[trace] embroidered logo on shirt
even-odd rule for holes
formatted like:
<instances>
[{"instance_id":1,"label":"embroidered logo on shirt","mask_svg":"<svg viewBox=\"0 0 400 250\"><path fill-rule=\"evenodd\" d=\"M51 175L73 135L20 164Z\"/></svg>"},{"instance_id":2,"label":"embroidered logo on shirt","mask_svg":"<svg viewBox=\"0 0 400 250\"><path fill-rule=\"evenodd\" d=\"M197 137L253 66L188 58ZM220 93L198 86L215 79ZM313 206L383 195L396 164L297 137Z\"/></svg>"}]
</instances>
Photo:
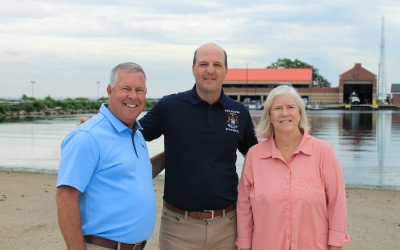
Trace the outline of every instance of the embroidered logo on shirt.
<instances>
[{"instance_id":1,"label":"embroidered logo on shirt","mask_svg":"<svg viewBox=\"0 0 400 250\"><path fill-rule=\"evenodd\" d=\"M228 127L233 128L237 128L239 123L238 120L238 114L230 112L229 114L228 112L228 119L227 121Z\"/></svg>"}]
</instances>

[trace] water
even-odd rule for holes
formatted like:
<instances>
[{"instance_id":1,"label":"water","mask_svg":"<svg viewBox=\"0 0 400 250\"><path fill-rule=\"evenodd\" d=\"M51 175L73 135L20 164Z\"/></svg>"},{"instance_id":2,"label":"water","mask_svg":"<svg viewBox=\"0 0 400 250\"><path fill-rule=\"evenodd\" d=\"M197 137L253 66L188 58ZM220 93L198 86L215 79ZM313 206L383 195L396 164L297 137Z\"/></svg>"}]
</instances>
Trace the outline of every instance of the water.
<instances>
[{"instance_id":1,"label":"water","mask_svg":"<svg viewBox=\"0 0 400 250\"><path fill-rule=\"evenodd\" d=\"M365 111L342 111L307 111L312 135L328 142L334 147L343 171L347 187L379 188L400 190L400 111L379 111L375 112ZM42 118L31 118L8 120L0 118L0 169L5 170L37 172L56 174L60 158L60 144L64 137L76 127L76 123L82 115L61 115ZM163 137L148 144L149 154L153 156L164 150ZM258 124L262 115L262 111L251 111L254 123ZM237 171L240 176L244 158L238 152ZM163 178L163 171L159 178Z\"/></svg>"}]
</instances>

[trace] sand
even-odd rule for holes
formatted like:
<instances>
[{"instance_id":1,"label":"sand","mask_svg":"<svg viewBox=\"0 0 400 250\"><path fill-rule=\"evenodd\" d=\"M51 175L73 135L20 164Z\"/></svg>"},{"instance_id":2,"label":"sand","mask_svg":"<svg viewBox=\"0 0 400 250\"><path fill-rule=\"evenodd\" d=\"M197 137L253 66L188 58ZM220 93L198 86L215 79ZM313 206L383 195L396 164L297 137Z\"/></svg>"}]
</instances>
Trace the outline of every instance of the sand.
<instances>
[{"instance_id":1,"label":"sand","mask_svg":"<svg viewBox=\"0 0 400 250\"><path fill-rule=\"evenodd\" d=\"M0 172L0 250L25 249L35 250L66 249L65 243L58 227L56 205L55 201L56 187L55 187L57 176L41 174L12 172ZM348 232L351 236L350 246L344 249L353 250L393 250L400 249L400 191L384 190L358 189L347 189L348 215ZM163 185L165 181L155 179L154 186L157 202L157 220L154 232L146 248L148 250L158 250L158 235L162 205Z\"/></svg>"}]
</instances>

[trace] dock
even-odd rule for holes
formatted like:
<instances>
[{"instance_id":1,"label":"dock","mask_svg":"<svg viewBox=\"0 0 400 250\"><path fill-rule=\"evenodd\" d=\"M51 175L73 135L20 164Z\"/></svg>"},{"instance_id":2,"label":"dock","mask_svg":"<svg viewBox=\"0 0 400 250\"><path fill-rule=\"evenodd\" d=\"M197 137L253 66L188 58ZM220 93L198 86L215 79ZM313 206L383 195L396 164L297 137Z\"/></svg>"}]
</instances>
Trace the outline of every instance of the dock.
<instances>
[{"instance_id":1,"label":"dock","mask_svg":"<svg viewBox=\"0 0 400 250\"><path fill-rule=\"evenodd\" d=\"M386 104L361 104L357 105L345 104L322 104L318 103L315 105L307 105L307 110L373 110L371 111L380 110L400 110L400 105Z\"/></svg>"}]
</instances>

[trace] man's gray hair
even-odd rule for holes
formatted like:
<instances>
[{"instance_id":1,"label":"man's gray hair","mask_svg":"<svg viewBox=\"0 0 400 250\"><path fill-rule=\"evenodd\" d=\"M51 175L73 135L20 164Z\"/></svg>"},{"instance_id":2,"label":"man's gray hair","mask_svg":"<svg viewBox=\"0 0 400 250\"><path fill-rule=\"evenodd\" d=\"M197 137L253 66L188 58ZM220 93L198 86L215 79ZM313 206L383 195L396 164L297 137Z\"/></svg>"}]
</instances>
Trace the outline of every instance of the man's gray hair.
<instances>
[{"instance_id":1,"label":"man's gray hair","mask_svg":"<svg viewBox=\"0 0 400 250\"><path fill-rule=\"evenodd\" d=\"M139 65L135 63L129 62L125 62L127 63L122 63L114 67L111 72L110 77L110 82L109 84L112 88L118 80L118 72L122 70L126 72L142 72L146 82L146 76L144 71L142 67Z\"/></svg>"}]
</instances>

